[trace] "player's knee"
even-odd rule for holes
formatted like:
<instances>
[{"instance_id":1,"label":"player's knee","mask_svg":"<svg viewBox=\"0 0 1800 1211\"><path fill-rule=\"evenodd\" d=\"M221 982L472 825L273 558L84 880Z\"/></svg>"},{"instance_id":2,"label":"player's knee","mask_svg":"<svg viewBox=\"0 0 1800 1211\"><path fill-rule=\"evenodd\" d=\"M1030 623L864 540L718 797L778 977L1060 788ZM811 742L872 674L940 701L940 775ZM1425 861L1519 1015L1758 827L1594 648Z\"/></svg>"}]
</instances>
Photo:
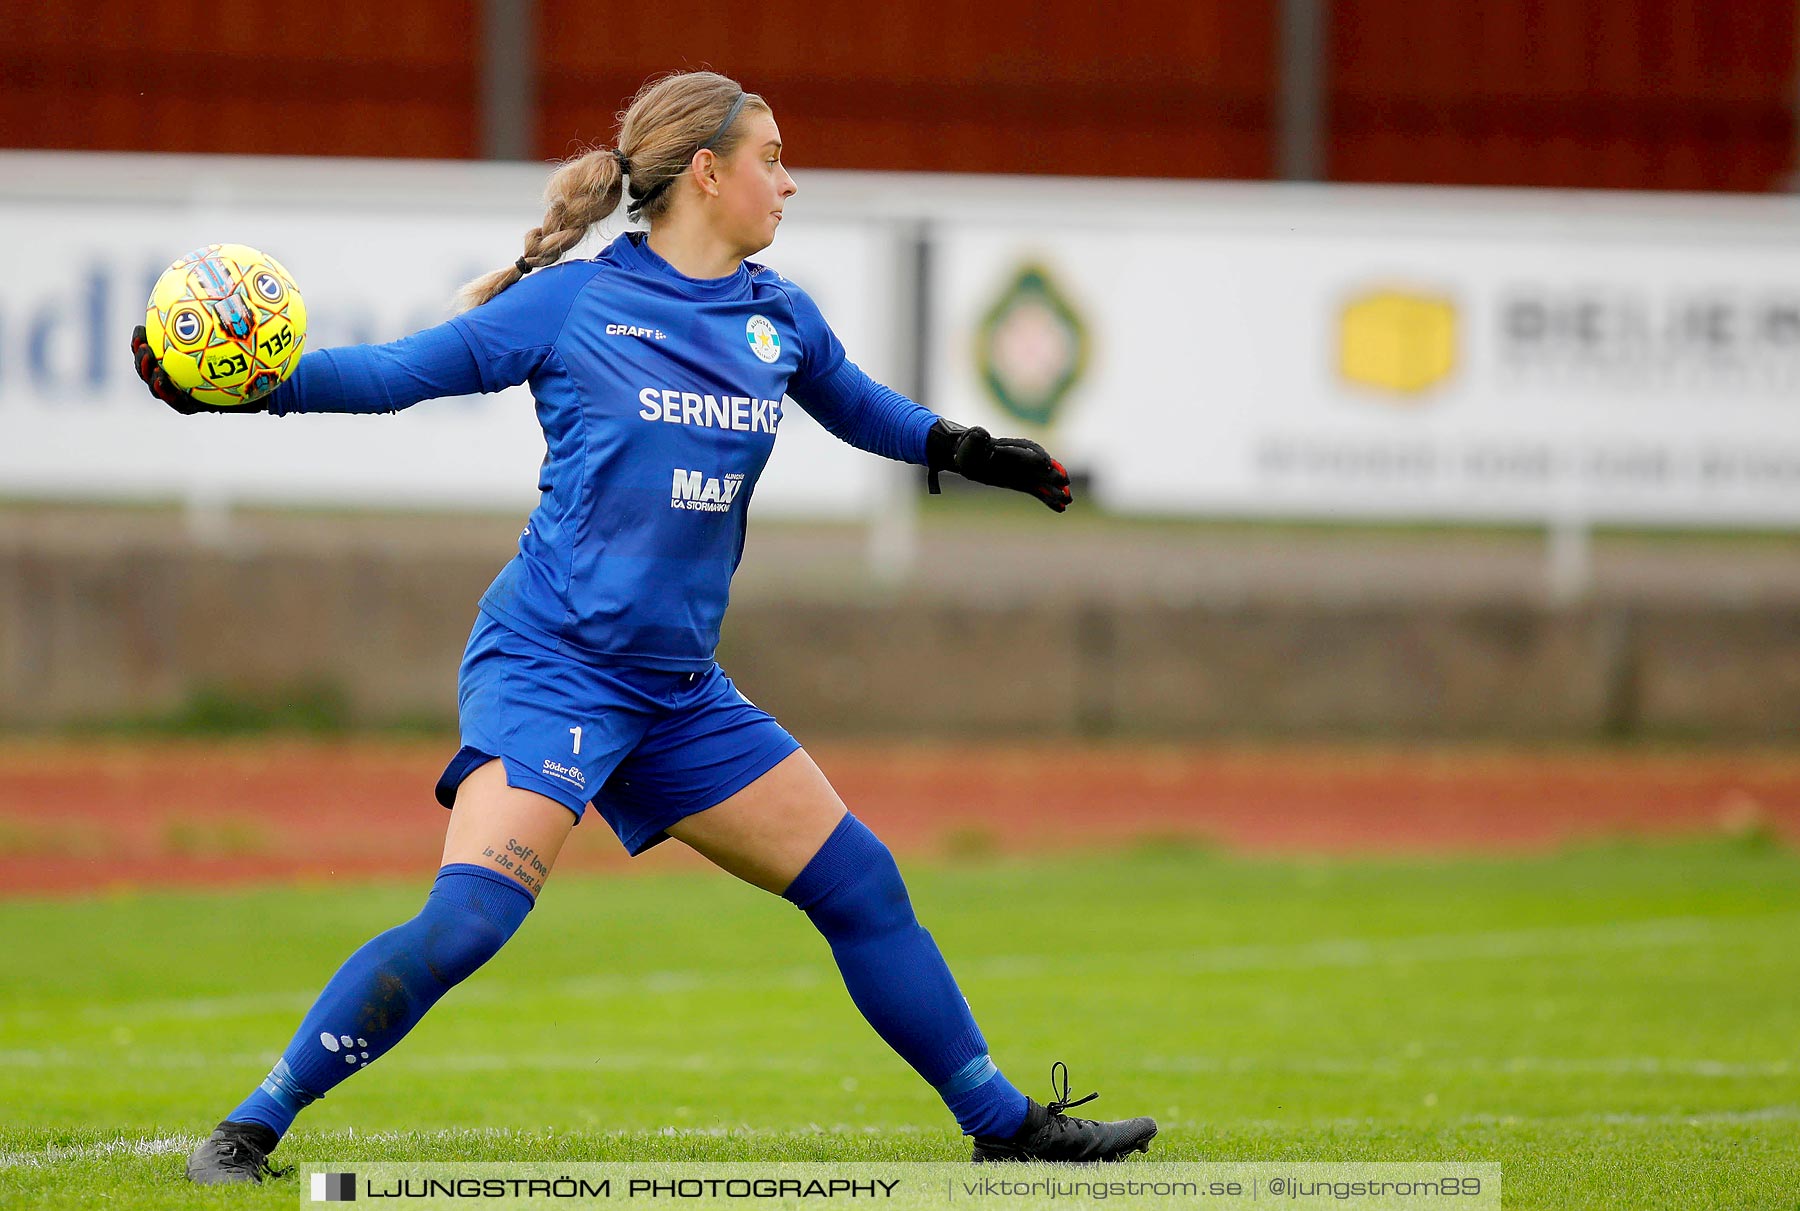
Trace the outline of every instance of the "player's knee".
<instances>
[{"instance_id":1,"label":"player's knee","mask_svg":"<svg viewBox=\"0 0 1800 1211\"><path fill-rule=\"evenodd\" d=\"M421 929L419 955L433 977L448 987L462 981L495 955L515 933L535 903L528 892L504 876L473 865L457 864L442 868L417 922Z\"/></svg>"},{"instance_id":2,"label":"player's knee","mask_svg":"<svg viewBox=\"0 0 1800 1211\"><path fill-rule=\"evenodd\" d=\"M918 925L901 873L889 848L855 817L848 815L784 894L806 912L823 935L834 941L871 937Z\"/></svg>"}]
</instances>

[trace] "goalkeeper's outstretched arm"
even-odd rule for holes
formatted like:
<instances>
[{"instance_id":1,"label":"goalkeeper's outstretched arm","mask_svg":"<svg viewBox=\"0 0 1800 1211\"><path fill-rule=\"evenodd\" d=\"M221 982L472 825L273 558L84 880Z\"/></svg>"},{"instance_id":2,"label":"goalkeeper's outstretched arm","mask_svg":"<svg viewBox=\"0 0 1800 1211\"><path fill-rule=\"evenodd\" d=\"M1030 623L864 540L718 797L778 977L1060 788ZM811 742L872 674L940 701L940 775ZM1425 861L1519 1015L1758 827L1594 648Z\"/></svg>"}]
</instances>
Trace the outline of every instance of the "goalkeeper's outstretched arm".
<instances>
[{"instance_id":1,"label":"goalkeeper's outstretched arm","mask_svg":"<svg viewBox=\"0 0 1800 1211\"><path fill-rule=\"evenodd\" d=\"M327 412L361 414L392 413L427 399L476 393L485 389L478 361L460 328L448 322L386 344L348 346L303 354L292 376L265 397L243 405L221 407L201 403L172 383L158 362L141 326L133 332L132 349L137 371L154 396L184 415L198 412L294 414Z\"/></svg>"}]
</instances>

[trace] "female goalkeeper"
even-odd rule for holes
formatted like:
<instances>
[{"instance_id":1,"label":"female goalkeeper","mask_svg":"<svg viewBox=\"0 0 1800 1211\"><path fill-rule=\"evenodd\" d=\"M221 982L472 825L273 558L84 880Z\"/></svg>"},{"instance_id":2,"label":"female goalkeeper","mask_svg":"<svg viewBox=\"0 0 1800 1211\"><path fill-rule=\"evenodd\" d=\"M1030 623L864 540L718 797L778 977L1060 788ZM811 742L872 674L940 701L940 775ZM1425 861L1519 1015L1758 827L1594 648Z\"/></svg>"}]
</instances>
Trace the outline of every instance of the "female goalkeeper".
<instances>
[{"instance_id":1,"label":"female goalkeeper","mask_svg":"<svg viewBox=\"0 0 1800 1211\"><path fill-rule=\"evenodd\" d=\"M839 438L874 453L1032 494L1060 513L1072 502L1066 471L1038 445L956 425L872 380L852 362L806 292L748 257L770 245L794 186L769 104L721 75L694 71L647 84L624 115L617 148L595 150L559 167L548 184L548 211L515 263L468 285L457 318L391 344L311 352L263 405L270 413L391 412L423 400L530 383L547 446L538 502L514 557L485 593L458 675L461 746L435 788L450 814L441 868L420 914L366 943L332 976L272 1071L189 1157L186 1175L200 1183L261 1181L271 1153L301 1110L393 1048L441 997L500 950L529 913L571 829L591 802L633 856L672 835L737 877L794 902L826 938L853 1001L879 1035L939 1093L973 1144L973 1160L1113 1160L1146 1148L1157 1127L1149 1117L1104 1123L1068 1117L1067 1082L1047 1106L1025 1097L999 1071L942 954L916 918L891 852L846 808L817 766L775 719L742 697L713 660L731 579L742 552L749 501L791 397ZM624 199L650 230L617 237L594 259L557 263ZM209 411L169 382L139 329L132 342L139 372L157 397L182 412Z\"/></svg>"}]
</instances>

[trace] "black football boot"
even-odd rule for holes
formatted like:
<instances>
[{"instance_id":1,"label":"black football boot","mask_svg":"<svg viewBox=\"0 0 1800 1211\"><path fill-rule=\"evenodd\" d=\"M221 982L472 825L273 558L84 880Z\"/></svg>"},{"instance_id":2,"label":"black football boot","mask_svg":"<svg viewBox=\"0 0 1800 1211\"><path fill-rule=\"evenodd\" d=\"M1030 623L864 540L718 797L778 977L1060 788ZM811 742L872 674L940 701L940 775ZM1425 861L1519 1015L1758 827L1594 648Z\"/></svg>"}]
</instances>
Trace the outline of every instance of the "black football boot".
<instances>
[{"instance_id":1,"label":"black football boot","mask_svg":"<svg viewBox=\"0 0 1800 1211\"><path fill-rule=\"evenodd\" d=\"M1098 1098L1095 1092L1077 1100L1070 1100L1066 1065L1059 1061L1052 1068L1052 1086L1058 1097L1046 1106L1028 1098L1025 1122L1011 1138L974 1136L973 1163L1023 1161L1091 1163L1117 1161L1132 1153L1145 1152L1158 1129L1154 1119L1143 1117L1107 1122L1068 1117L1063 1111Z\"/></svg>"},{"instance_id":2,"label":"black football boot","mask_svg":"<svg viewBox=\"0 0 1800 1211\"><path fill-rule=\"evenodd\" d=\"M199 1184L262 1183L264 1176L281 1177L293 1169L276 1170L267 1159L277 1145L278 1138L273 1130L263 1124L224 1121L191 1153L186 1166L186 1177Z\"/></svg>"}]
</instances>

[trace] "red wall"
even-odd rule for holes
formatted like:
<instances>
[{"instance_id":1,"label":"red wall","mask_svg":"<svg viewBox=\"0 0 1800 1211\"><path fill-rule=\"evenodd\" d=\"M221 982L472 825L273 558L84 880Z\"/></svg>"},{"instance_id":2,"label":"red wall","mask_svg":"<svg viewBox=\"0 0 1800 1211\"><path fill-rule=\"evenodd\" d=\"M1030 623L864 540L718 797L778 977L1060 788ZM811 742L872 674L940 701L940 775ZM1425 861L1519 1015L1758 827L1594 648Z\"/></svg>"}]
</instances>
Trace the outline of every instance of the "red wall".
<instances>
[{"instance_id":1,"label":"red wall","mask_svg":"<svg viewBox=\"0 0 1800 1211\"><path fill-rule=\"evenodd\" d=\"M532 143L546 159L613 136L612 118L649 73L707 65L737 76L774 102L794 166L1188 177L1268 177L1275 161L1279 54L1276 0L1161 0L1111 5L1085 0L913 0L872 8L798 0L695 0L676 8L538 0L539 103ZM1782 189L1793 167L1796 18L1793 0L1331 0L1326 73L1330 176L1338 180L1753 190ZM183 0L0 0L0 146L445 157L479 155L480 0L320 0L269 6Z\"/></svg>"},{"instance_id":2,"label":"red wall","mask_svg":"<svg viewBox=\"0 0 1800 1211\"><path fill-rule=\"evenodd\" d=\"M1217 0L1171 4L1047 4L1039 0L945 0L874 7L768 0L753 6L704 0L683 7L680 22L652 5L612 10L581 0L541 0L542 100L537 147L546 156L565 154L576 140L611 141L614 117L651 70L703 66L723 71L767 97L775 108L792 165L980 172L1257 177L1268 173L1275 34L1269 6Z\"/></svg>"},{"instance_id":3,"label":"red wall","mask_svg":"<svg viewBox=\"0 0 1800 1211\"><path fill-rule=\"evenodd\" d=\"M1340 180L1761 191L1782 188L1793 167L1796 10L1793 0L1534 0L1426 2L1415 0L1335 0L1329 58L1330 176Z\"/></svg>"},{"instance_id":4,"label":"red wall","mask_svg":"<svg viewBox=\"0 0 1800 1211\"><path fill-rule=\"evenodd\" d=\"M477 66L474 31L478 0L317 0L271 5L196 0L0 0L0 146L196 152L461 157L477 154Z\"/></svg>"}]
</instances>

